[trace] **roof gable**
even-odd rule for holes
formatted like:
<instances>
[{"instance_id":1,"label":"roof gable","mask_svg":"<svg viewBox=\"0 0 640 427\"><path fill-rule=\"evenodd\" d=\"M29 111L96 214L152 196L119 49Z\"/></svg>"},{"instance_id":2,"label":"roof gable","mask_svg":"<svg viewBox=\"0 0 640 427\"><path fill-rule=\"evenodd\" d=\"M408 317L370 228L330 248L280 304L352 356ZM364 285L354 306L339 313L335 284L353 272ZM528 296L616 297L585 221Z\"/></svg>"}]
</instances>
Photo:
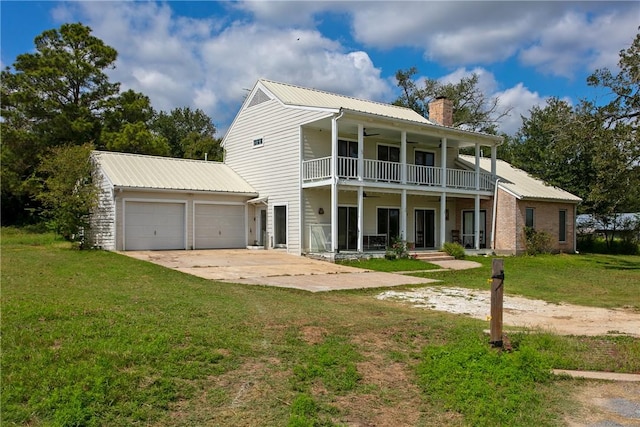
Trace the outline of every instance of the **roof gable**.
<instances>
[{"instance_id":1,"label":"roof gable","mask_svg":"<svg viewBox=\"0 0 640 427\"><path fill-rule=\"evenodd\" d=\"M582 199L558 187L547 185L542 180L538 179L502 160L496 160L496 173L499 179L499 187L509 192L519 199L528 199L549 200L564 201L574 203L580 203ZM469 168L473 168L475 163L475 156L461 155L458 158ZM480 168L487 173L491 173L491 159L482 157L480 160Z\"/></svg>"},{"instance_id":2,"label":"roof gable","mask_svg":"<svg viewBox=\"0 0 640 427\"><path fill-rule=\"evenodd\" d=\"M308 108L314 108L338 111L342 109L362 113L376 115L389 118L415 122L421 124L434 124L413 110L408 108L341 95L315 89L301 87L289 84L276 82L264 79L260 79L257 83L257 87L249 105L254 102L255 97L264 89L278 99L284 105Z\"/></svg>"},{"instance_id":3,"label":"roof gable","mask_svg":"<svg viewBox=\"0 0 640 427\"><path fill-rule=\"evenodd\" d=\"M100 169L113 186L120 187L158 190L191 191L199 191L253 195L257 195L257 191L227 165L217 162L150 156L126 153L94 151L92 155Z\"/></svg>"}]
</instances>

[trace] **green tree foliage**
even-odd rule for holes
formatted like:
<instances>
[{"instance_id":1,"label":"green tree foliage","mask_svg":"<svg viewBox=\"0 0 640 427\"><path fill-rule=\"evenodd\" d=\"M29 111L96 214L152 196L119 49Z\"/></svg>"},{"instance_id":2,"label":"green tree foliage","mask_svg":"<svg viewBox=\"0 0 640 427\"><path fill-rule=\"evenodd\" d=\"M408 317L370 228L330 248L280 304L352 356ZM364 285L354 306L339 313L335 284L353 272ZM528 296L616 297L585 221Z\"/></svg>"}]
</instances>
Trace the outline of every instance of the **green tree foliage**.
<instances>
[{"instance_id":1,"label":"green tree foliage","mask_svg":"<svg viewBox=\"0 0 640 427\"><path fill-rule=\"evenodd\" d=\"M640 147L637 134L637 126L640 113L638 64L640 60L640 34L629 48L620 52L620 72L616 77L608 70L597 70L587 81L592 85L600 85L610 90L611 101L603 106L584 99L574 107L556 98L549 99L544 107L533 107L529 118L523 118L523 124L511 148L515 165L552 184L563 188L581 197L584 201L580 208L584 212L589 213L606 223L618 213L640 210Z\"/></svg>"},{"instance_id":2,"label":"green tree foliage","mask_svg":"<svg viewBox=\"0 0 640 427\"><path fill-rule=\"evenodd\" d=\"M83 237L79 231L89 226L89 215L97 203L97 189L92 180L93 165L90 159L90 154L94 147L90 143L81 145L67 145L55 147L48 150L37 169L38 175L42 177L40 181L41 190L36 197L42 202L44 209L43 213L49 224L54 230L68 240L79 240Z\"/></svg>"},{"instance_id":3,"label":"green tree foliage","mask_svg":"<svg viewBox=\"0 0 640 427\"><path fill-rule=\"evenodd\" d=\"M402 91L401 96L395 101L394 105L409 107L428 119L428 104L437 97L445 97L453 101L453 125L465 129L493 134L497 134L497 124L499 120L508 115L511 109L501 107L498 97L488 98L479 86L479 76L475 73L468 77L464 77L457 83L442 83L435 79L425 78L421 86L414 81L414 76L418 71L416 67L412 67L406 70L397 70L396 75L397 84Z\"/></svg>"},{"instance_id":4,"label":"green tree foliage","mask_svg":"<svg viewBox=\"0 0 640 427\"><path fill-rule=\"evenodd\" d=\"M2 99L2 215L2 223L15 223L28 216L29 211L36 212L38 206L34 191L38 188L32 180L39 161L48 149L68 144L78 145L99 140L101 129L101 115L105 108L106 102L118 92L119 84L110 82L104 71L113 68L117 55L116 51L91 34L90 28L78 23L61 25L60 29L47 30L35 38L35 53L26 53L18 56L13 66L2 71L1 91Z\"/></svg>"},{"instance_id":5,"label":"green tree foliage","mask_svg":"<svg viewBox=\"0 0 640 427\"><path fill-rule=\"evenodd\" d=\"M170 113L160 112L154 120L152 127L153 130L166 139L170 147L172 156L196 159L203 159L206 152L209 160L222 160L222 150L220 146L220 140L214 137L216 130L211 118L199 109L193 110L188 107L173 109Z\"/></svg>"},{"instance_id":6,"label":"green tree foliage","mask_svg":"<svg viewBox=\"0 0 640 427\"><path fill-rule=\"evenodd\" d=\"M106 147L109 151L113 151L162 156L168 156L170 153L170 148L165 138L150 131L144 123L139 122L133 123L126 123L119 132L109 133L104 135Z\"/></svg>"}]
</instances>

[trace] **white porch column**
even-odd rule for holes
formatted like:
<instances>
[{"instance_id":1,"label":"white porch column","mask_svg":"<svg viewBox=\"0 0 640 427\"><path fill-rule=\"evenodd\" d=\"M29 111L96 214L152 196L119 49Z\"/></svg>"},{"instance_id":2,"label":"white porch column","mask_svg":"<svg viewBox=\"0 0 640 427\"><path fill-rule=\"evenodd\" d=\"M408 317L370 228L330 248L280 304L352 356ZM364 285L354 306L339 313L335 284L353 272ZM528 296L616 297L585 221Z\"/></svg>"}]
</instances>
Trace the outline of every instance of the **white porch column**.
<instances>
[{"instance_id":1,"label":"white porch column","mask_svg":"<svg viewBox=\"0 0 640 427\"><path fill-rule=\"evenodd\" d=\"M400 238L403 242L407 240L407 193L406 189L401 189L401 197L400 220Z\"/></svg>"},{"instance_id":2,"label":"white porch column","mask_svg":"<svg viewBox=\"0 0 640 427\"><path fill-rule=\"evenodd\" d=\"M476 193L475 197L474 220L474 229L475 231L474 236L474 248L479 251L480 247L480 195Z\"/></svg>"},{"instance_id":3,"label":"white porch column","mask_svg":"<svg viewBox=\"0 0 640 427\"><path fill-rule=\"evenodd\" d=\"M406 131L402 131L401 134L400 163L401 161L401 180L402 184L406 184L407 178L407 155L406 150L407 146Z\"/></svg>"},{"instance_id":4,"label":"white porch column","mask_svg":"<svg viewBox=\"0 0 640 427\"><path fill-rule=\"evenodd\" d=\"M332 140L331 153L331 227L331 252L336 254L338 245L338 190L337 186L338 180L337 171L338 169L337 164L338 158L337 154L338 150L338 128L337 117L332 118L332 132L331 136Z\"/></svg>"},{"instance_id":5,"label":"white porch column","mask_svg":"<svg viewBox=\"0 0 640 427\"><path fill-rule=\"evenodd\" d=\"M447 195L446 197L446 192L443 192L440 197L440 248L442 248L446 242L446 201Z\"/></svg>"},{"instance_id":6,"label":"white porch column","mask_svg":"<svg viewBox=\"0 0 640 427\"><path fill-rule=\"evenodd\" d=\"M358 157L357 161L358 175L358 180L362 182L364 175L364 127L362 124L358 124Z\"/></svg>"},{"instance_id":7,"label":"white porch column","mask_svg":"<svg viewBox=\"0 0 640 427\"><path fill-rule=\"evenodd\" d=\"M441 139L441 145L440 143L441 149L441 185L445 190L447 186L447 138L445 137Z\"/></svg>"},{"instance_id":8,"label":"white porch column","mask_svg":"<svg viewBox=\"0 0 640 427\"><path fill-rule=\"evenodd\" d=\"M496 169L497 169L496 165L497 161L497 147L498 146L494 145L491 148L491 174L493 179L495 180L497 172Z\"/></svg>"},{"instance_id":9,"label":"white porch column","mask_svg":"<svg viewBox=\"0 0 640 427\"><path fill-rule=\"evenodd\" d=\"M357 252L363 252L363 238L364 216L364 205L363 207L364 194L363 187L359 185L358 189L358 193L357 220L358 224L357 233Z\"/></svg>"},{"instance_id":10,"label":"white porch column","mask_svg":"<svg viewBox=\"0 0 640 427\"><path fill-rule=\"evenodd\" d=\"M475 143L475 186L477 191L481 190L480 189L480 147L479 143Z\"/></svg>"}]
</instances>

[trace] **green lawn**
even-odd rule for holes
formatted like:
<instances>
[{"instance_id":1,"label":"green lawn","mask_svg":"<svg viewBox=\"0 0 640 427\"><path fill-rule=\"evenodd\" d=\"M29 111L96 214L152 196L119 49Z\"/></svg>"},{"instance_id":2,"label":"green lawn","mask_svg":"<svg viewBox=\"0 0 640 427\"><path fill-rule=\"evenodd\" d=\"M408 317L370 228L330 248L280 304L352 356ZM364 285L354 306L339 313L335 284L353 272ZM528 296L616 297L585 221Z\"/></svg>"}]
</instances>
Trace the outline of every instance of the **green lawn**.
<instances>
[{"instance_id":1,"label":"green lawn","mask_svg":"<svg viewBox=\"0 0 640 427\"><path fill-rule=\"evenodd\" d=\"M574 406L568 398L577 381L549 377L547 368L604 369L640 373L640 340L628 338L578 337L526 334L511 337L517 350L510 354L487 349L486 322L375 300L373 290L313 294L297 290L228 284L205 280L113 253L98 251L78 251L50 235L35 235L2 229L2 314L1 393L2 425L141 425L316 426L359 424L436 426L443 425L478 425L478 418L488 425L556 425ZM601 269L606 270L614 261L602 257ZM517 370L522 380L508 381ZM495 412L496 401L506 410ZM507 284L512 280L507 263ZM486 271L477 273L486 282ZM629 258L631 268L638 259ZM441 272L439 278L455 274Z\"/></svg>"},{"instance_id":2,"label":"green lawn","mask_svg":"<svg viewBox=\"0 0 640 427\"><path fill-rule=\"evenodd\" d=\"M403 259L396 259L390 260L382 258L372 258L364 260L347 260L338 262L341 264L360 268L386 272L400 272L417 271L439 269L440 267L426 262L411 258Z\"/></svg>"},{"instance_id":3,"label":"green lawn","mask_svg":"<svg viewBox=\"0 0 640 427\"><path fill-rule=\"evenodd\" d=\"M588 306L611 308L628 307L640 311L640 256L588 255L565 255L550 255L511 257L504 257L505 283L505 292L557 303L562 302ZM485 257L466 257L467 260L482 263L482 268L475 269L436 273L413 273L412 275L436 278L443 281L437 284L449 286L457 286L478 289L487 289L491 286L486 282L491 276L492 259Z\"/></svg>"}]
</instances>

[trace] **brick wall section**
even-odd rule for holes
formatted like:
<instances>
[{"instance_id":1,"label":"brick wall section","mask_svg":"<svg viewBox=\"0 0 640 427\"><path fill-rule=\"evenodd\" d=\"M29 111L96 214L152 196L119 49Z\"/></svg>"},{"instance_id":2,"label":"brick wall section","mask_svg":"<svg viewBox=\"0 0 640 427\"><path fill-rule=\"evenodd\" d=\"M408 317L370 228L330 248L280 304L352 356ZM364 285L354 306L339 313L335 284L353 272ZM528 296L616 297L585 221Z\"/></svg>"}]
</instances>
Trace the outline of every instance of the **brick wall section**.
<instances>
[{"instance_id":1,"label":"brick wall section","mask_svg":"<svg viewBox=\"0 0 640 427\"><path fill-rule=\"evenodd\" d=\"M526 250L524 232L526 208L534 208L534 229L544 231L551 235L551 243L553 252L574 252L574 231L575 205L569 203L538 201L519 200L511 194L499 189L496 212L495 249L496 254L523 254ZM486 247L491 248L491 240L493 200L481 200L480 209L486 211ZM474 210L475 203L473 199L458 199L456 206L456 222L454 228L462 231L462 210ZM566 210L566 242L558 241L559 227L559 210Z\"/></svg>"},{"instance_id":2,"label":"brick wall section","mask_svg":"<svg viewBox=\"0 0 640 427\"><path fill-rule=\"evenodd\" d=\"M525 216L526 208L534 208L534 228L538 231L543 231L549 233L551 237L551 244L553 252L574 252L574 222L576 205L568 203L559 203L539 201L519 200L517 213L518 221L518 238L517 253L523 253L526 249L523 230L525 223ZM559 241L559 210L566 210L566 241L562 242Z\"/></svg>"},{"instance_id":3,"label":"brick wall section","mask_svg":"<svg viewBox=\"0 0 640 427\"><path fill-rule=\"evenodd\" d=\"M497 217L495 234L496 232L496 252L499 253L513 254L517 253L517 243L518 237L515 231L521 229L521 225L518 220L519 216L517 212L517 199L512 195L500 189L498 191L498 199L496 217Z\"/></svg>"}]
</instances>

